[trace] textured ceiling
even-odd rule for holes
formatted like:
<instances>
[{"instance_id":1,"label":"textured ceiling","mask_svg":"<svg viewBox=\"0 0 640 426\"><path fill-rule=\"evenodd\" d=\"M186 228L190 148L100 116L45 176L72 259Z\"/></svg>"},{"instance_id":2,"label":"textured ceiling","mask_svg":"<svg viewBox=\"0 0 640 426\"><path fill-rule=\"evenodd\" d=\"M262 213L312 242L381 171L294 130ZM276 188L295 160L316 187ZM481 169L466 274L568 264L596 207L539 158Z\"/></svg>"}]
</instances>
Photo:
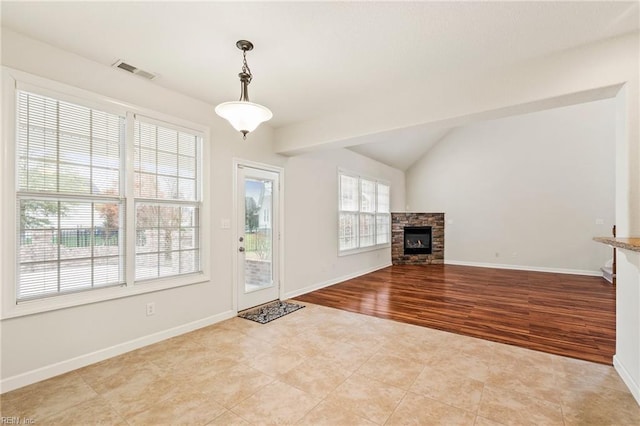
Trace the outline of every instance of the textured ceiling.
<instances>
[{"instance_id":1,"label":"textured ceiling","mask_svg":"<svg viewBox=\"0 0 640 426\"><path fill-rule=\"evenodd\" d=\"M418 87L458 75L502 67L539 56L638 30L638 2L255 2L19 2L1 1L2 26L107 65L121 59L160 76L153 83L175 90L214 105L239 97L238 73L241 67L241 52L234 47L237 39L250 39L256 47L247 57L255 78L250 87L251 100L268 106L273 112L272 126L281 127L339 111L348 114L350 108L365 102L385 102L393 97L397 87Z\"/></svg>"}]
</instances>

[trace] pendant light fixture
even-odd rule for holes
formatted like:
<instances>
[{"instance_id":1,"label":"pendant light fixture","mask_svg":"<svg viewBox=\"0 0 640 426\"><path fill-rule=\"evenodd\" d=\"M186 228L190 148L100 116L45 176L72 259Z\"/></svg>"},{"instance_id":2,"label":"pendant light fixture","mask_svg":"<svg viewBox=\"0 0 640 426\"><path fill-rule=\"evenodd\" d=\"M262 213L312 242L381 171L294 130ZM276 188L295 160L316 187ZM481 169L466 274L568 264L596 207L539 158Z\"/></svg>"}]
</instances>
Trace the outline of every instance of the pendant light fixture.
<instances>
[{"instance_id":1,"label":"pendant light fixture","mask_svg":"<svg viewBox=\"0 0 640 426\"><path fill-rule=\"evenodd\" d=\"M246 139L246 135L257 128L263 122L270 120L273 115L269 109L261 105L249 101L248 86L253 77L246 60L246 52L252 50L254 46L250 41L244 40L240 40L235 44L243 53L243 62L242 71L238 74L241 84L240 100L221 103L215 109L216 114L225 119L238 131L243 134L243 139Z\"/></svg>"}]
</instances>

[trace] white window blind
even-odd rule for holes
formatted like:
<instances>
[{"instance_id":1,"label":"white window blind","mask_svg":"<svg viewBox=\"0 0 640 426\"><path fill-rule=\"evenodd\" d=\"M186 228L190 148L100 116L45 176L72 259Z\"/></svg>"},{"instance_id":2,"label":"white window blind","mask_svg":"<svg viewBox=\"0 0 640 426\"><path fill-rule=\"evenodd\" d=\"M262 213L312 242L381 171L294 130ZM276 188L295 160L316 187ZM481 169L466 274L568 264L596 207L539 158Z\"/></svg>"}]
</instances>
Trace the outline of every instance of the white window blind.
<instances>
[{"instance_id":1,"label":"white window blind","mask_svg":"<svg viewBox=\"0 0 640 426\"><path fill-rule=\"evenodd\" d=\"M200 244L199 240L200 218L199 177L200 173L198 162L201 146L201 137L191 133L136 119L134 125L134 157L136 228L135 278L141 280L198 272L200 268Z\"/></svg>"},{"instance_id":2,"label":"white window blind","mask_svg":"<svg viewBox=\"0 0 640 426\"><path fill-rule=\"evenodd\" d=\"M362 178L360 180L360 197L361 201L360 205L359 226L360 237L359 242L360 247L368 247L376 244L376 239L375 235L376 231L375 226L376 198L376 182Z\"/></svg>"},{"instance_id":3,"label":"white window blind","mask_svg":"<svg viewBox=\"0 0 640 426\"><path fill-rule=\"evenodd\" d=\"M378 182L376 185L377 194L376 215L376 244L385 244L390 243L390 186Z\"/></svg>"},{"instance_id":4,"label":"white window blind","mask_svg":"<svg viewBox=\"0 0 640 426\"><path fill-rule=\"evenodd\" d=\"M124 283L124 204L120 193L122 144L124 137L124 117L24 91L17 91L17 138L18 168L17 172L18 258L17 301L46 297Z\"/></svg>"},{"instance_id":5,"label":"white window blind","mask_svg":"<svg viewBox=\"0 0 640 426\"><path fill-rule=\"evenodd\" d=\"M382 245L390 243L390 222L389 203L390 187L375 180L364 178L346 173L339 172L339 251L343 252Z\"/></svg>"},{"instance_id":6,"label":"white window blind","mask_svg":"<svg viewBox=\"0 0 640 426\"><path fill-rule=\"evenodd\" d=\"M16 149L17 266L16 303L82 291L117 286L131 287L137 282L202 272L200 238L202 134L130 114L109 112L92 107L44 95L37 90L19 88L17 92ZM180 283L196 282L197 278L185 277ZM126 208L131 208L131 222L127 222ZM127 270L132 270L132 281L127 283ZM126 158L133 158L129 169ZM133 140L127 140L128 134L133 135ZM127 246L136 248L126 252Z\"/></svg>"},{"instance_id":7,"label":"white window blind","mask_svg":"<svg viewBox=\"0 0 640 426\"><path fill-rule=\"evenodd\" d=\"M341 174L339 176L340 211L339 214L339 249L342 251L358 248L358 223L359 201L359 192L358 177Z\"/></svg>"}]
</instances>

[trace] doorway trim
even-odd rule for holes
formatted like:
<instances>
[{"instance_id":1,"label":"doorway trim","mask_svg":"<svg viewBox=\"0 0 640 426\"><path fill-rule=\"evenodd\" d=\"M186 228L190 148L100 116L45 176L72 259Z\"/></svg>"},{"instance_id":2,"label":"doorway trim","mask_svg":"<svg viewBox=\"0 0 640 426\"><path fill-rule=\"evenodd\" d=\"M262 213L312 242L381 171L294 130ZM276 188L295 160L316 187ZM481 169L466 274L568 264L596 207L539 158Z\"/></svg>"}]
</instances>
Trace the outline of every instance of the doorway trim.
<instances>
[{"instance_id":1,"label":"doorway trim","mask_svg":"<svg viewBox=\"0 0 640 426\"><path fill-rule=\"evenodd\" d=\"M284 175L284 168L264 163L234 157L231 171L232 175L232 188L233 210L231 223L232 227L232 238L230 250L232 254L232 307L234 312L238 313L238 269L237 242L239 237L238 230L238 193L237 188L238 182L237 171L239 167L248 167L279 174L279 196L278 205L279 215L278 219L279 235L277 239L277 243L279 254L277 263L279 280L278 285L278 297L281 301L284 296L284 285L285 281L284 260L285 247L284 242L285 229L284 226L285 222L284 203L285 194Z\"/></svg>"}]
</instances>

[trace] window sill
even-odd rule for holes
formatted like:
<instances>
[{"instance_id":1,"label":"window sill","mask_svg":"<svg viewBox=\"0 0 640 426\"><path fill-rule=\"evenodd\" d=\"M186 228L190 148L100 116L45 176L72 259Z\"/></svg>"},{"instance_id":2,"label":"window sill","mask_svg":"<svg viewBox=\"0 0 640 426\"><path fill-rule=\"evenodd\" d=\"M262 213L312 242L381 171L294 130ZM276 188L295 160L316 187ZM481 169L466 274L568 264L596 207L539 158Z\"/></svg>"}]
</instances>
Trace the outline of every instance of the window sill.
<instances>
[{"instance_id":1,"label":"window sill","mask_svg":"<svg viewBox=\"0 0 640 426\"><path fill-rule=\"evenodd\" d=\"M338 251L338 257L353 255L367 252L379 250L391 247L391 243L385 243L387 244L383 244L377 245L361 248Z\"/></svg>"}]
</instances>

